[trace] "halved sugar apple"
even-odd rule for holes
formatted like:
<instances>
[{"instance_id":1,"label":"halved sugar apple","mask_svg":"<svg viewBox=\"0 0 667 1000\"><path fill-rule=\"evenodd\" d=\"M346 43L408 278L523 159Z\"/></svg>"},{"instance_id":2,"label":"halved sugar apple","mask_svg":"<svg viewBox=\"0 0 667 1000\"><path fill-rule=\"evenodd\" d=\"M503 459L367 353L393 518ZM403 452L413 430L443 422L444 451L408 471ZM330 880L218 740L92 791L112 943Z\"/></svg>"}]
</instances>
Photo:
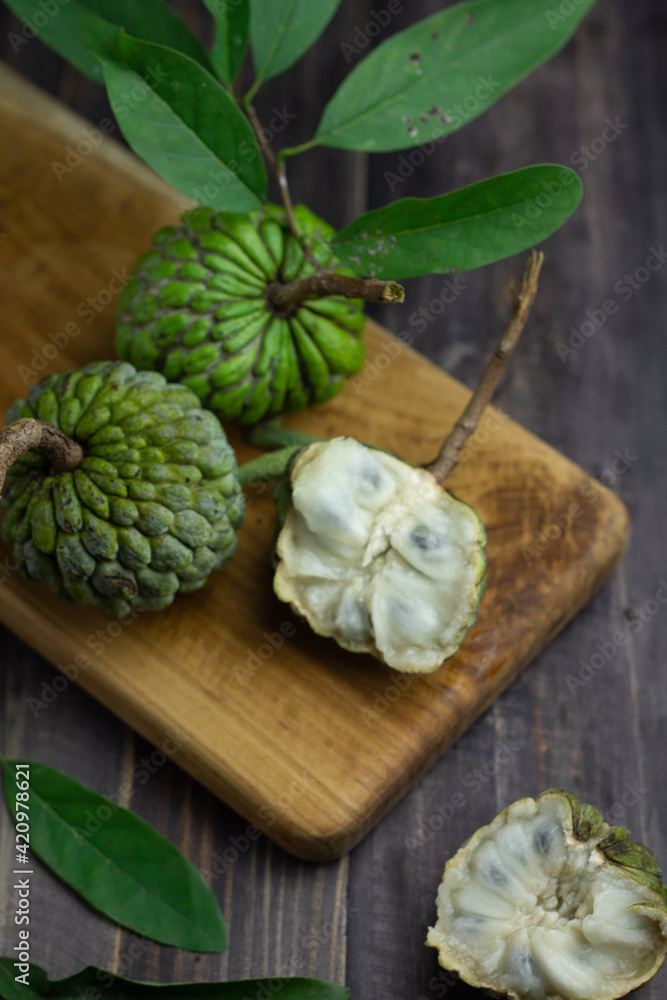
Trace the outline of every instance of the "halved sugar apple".
<instances>
[{"instance_id":1,"label":"halved sugar apple","mask_svg":"<svg viewBox=\"0 0 667 1000\"><path fill-rule=\"evenodd\" d=\"M283 309L273 304L269 289L316 273L290 229L283 209L271 204L260 212L245 214L217 212L202 206L184 214L180 226L164 228L154 236L153 248L136 263L120 299L116 344L119 356L139 368L161 371L169 381L181 381L195 392L203 404L223 420L237 418L245 424L328 400L342 389L347 378L363 366L363 301L334 296L310 300ZM321 266L346 276L354 273L338 264L326 242L334 229L300 205L294 211L297 227Z\"/></svg>"},{"instance_id":2,"label":"halved sugar apple","mask_svg":"<svg viewBox=\"0 0 667 1000\"><path fill-rule=\"evenodd\" d=\"M8 469L2 503L6 510L1 524L3 541L11 547L17 567L30 579L48 585L60 598L84 602L117 617L135 609L161 609L171 604L176 594L202 588L212 570L222 567L236 550L236 529L243 523L243 497L238 479L236 459L216 415L204 410L196 396L185 386L169 383L157 372L138 372L130 363L98 362L73 372L45 377L8 411L8 421L26 424L39 420L62 432L84 449L76 467L56 472L43 453L29 449Z\"/></svg>"},{"instance_id":3,"label":"halved sugar apple","mask_svg":"<svg viewBox=\"0 0 667 1000\"><path fill-rule=\"evenodd\" d=\"M468 627L474 622L485 583L485 532L476 511L441 488L430 473L348 437L310 445L301 451L288 472L292 498L277 542L278 566L273 585L279 598L292 604L317 633L334 638L341 646L354 652L371 652L401 672L431 672L456 652Z\"/></svg>"},{"instance_id":4,"label":"halved sugar apple","mask_svg":"<svg viewBox=\"0 0 667 1000\"><path fill-rule=\"evenodd\" d=\"M457 972L465 982L511 1000L617 1000L649 979L659 970L667 951L667 891L661 881L661 867L650 850L632 842L628 829L609 826L595 808L582 804L569 793L558 789L514 803L478 831L446 865L437 898L438 920L429 930L427 944L438 949L440 965Z\"/></svg>"}]
</instances>

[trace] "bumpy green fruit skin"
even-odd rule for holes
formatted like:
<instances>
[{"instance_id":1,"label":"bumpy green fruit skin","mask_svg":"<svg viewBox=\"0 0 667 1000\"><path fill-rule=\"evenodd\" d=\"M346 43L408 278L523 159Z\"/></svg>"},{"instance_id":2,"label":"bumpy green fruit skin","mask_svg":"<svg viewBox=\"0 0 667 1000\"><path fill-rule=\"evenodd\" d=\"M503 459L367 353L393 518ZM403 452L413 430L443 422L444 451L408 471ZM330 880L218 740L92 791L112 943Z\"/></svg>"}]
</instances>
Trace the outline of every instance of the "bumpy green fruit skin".
<instances>
[{"instance_id":1,"label":"bumpy green fruit skin","mask_svg":"<svg viewBox=\"0 0 667 1000\"><path fill-rule=\"evenodd\" d=\"M243 497L238 481L235 455L216 416L202 408L198 398L185 386L169 383L157 372L138 372L130 363L98 361L74 372L47 376L30 389L27 399L16 402L7 413L8 423L21 418L37 418L53 424L83 447L85 457L76 471L52 475L47 460L36 451L27 451L8 471L3 501L2 538L12 548L17 567L30 579L48 585L61 599L85 602L114 618L128 613L132 608L158 610L171 604L176 594L202 588L212 570L222 567L236 550L236 530L243 522Z\"/></svg>"},{"instance_id":2,"label":"bumpy green fruit skin","mask_svg":"<svg viewBox=\"0 0 667 1000\"><path fill-rule=\"evenodd\" d=\"M269 204L263 211L246 215L218 212L201 207L184 214L180 227L166 227L156 234L152 249L136 263L120 300L116 344L118 355L138 368L161 371L169 381L179 381L188 386L221 420L236 419L245 424L326 401L341 391L347 378L360 370L365 355L361 337L364 324L363 301L334 297L307 301L281 315L266 299L269 285L311 276L315 271L289 229L283 209ZM325 241L333 235L333 229L302 206L295 207L296 226L322 267L351 276L353 272L338 265Z\"/></svg>"}]
</instances>

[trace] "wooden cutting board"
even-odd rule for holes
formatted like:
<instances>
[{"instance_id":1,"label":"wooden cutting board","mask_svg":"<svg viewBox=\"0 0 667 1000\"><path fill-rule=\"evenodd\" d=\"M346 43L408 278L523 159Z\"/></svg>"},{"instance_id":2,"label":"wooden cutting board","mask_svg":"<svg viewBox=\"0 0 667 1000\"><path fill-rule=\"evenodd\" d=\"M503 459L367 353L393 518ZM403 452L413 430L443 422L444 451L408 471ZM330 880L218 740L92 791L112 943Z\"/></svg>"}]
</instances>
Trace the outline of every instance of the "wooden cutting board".
<instances>
[{"instance_id":1,"label":"wooden cutting board","mask_svg":"<svg viewBox=\"0 0 667 1000\"><path fill-rule=\"evenodd\" d=\"M488 586L479 617L456 657L430 676L409 678L316 636L272 595L270 557L275 518L268 488L252 488L237 557L199 593L180 597L168 612L142 614L124 626L82 606L68 606L11 570L11 555L4 550L0 620L280 845L303 858L321 860L337 856L351 848L591 597L616 566L627 542L628 518L622 503L586 473L504 416L490 410L451 481L454 492L477 508L488 531ZM0 246L3 325L0 347L0 405L3 410L41 376L112 356L115 298L128 267L149 245L151 234L189 205L109 136L102 139L82 120L4 68L0 73ZM467 390L372 323L367 324L368 368L337 400L289 420L291 425L325 436L352 434L417 463L429 460L466 401ZM241 462L256 455L232 432ZM57 675L52 687L64 689L65 679Z\"/></svg>"}]
</instances>

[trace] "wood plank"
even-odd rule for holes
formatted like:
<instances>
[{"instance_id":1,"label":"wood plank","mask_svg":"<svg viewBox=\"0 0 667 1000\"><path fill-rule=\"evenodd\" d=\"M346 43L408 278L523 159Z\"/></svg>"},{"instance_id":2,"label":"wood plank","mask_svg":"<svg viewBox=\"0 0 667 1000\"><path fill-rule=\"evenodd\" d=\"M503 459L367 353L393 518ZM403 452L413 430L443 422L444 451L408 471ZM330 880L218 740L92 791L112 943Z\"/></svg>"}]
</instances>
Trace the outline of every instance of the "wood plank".
<instances>
[{"instance_id":1,"label":"wood plank","mask_svg":"<svg viewBox=\"0 0 667 1000\"><path fill-rule=\"evenodd\" d=\"M189 772L290 851L307 858L334 857L349 849L483 710L586 601L613 569L624 548L627 529L625 509L605 488L592 486L587 475L508 419L491 412L452 480L452 489L478 509L488 530L489 584L478 622L455 659L435 675L410 680L387 712L383 693L399 692L394 676L381 664L349 655L313 636L272 596L269 565L274 519L267 491L252 490L238 557L202 593L178 601L165 615L140 617L121 629L88 608L68 606L16 576L0 596L0 618L61 668L86 655L78 682L158 747L175 733L182 735L176 759ZM0 402L6 405L40 370L63 370L112 353L113 314L110 276L121 276L159 224L174 218L184 202L110 139L93 150L60 181L49 167L80 132L79 122L8 74L3 74L3 135L11 153L2 179L8 196L5 223L16 257L1 279L9 301ZM369 323L367 334L369 365L338 399L293 421L326 436L345 432L389 448L409 461L427 461L467 399L464 388ZM270 640L285 622L293 622L297 636L274 652ZM44 315L56 339L64 329L81 331L54 344L44 337ZM235 436L241 462L251 453Z\"/></svg>"},{"instance_id":2,"label":"wood plank","mask_svg":"<svg viewBox=\"0 0 667 1000\"><path fill-rule=\"evenodd\" d=\"M445 862L467 837L513 800L558 784L569 788L627 826L667 863L667 797L663 770L667 753L666 607L642 624L639 614L658 590L667 551L665 427L667 409L664 376L667 354L664 317L667 267L658 272L565 364L554 350L613 291L613 284L642 263L651 242L666 242L665 183L667 77L664 72L665 9L658 0L639 5L603 0L587 16L570 46L478 120L447 141L395 195L431 196L451 187L451 171L467 172L466 181L533 162L570 162L570 155L599 136L607 116L629 125L582 173L585 192L581 210L546 245L547 260L538 304L548 335L527 335L500 394L507 411L595 475L609 477L617 448L639 457L611 486L629 507L633 528L627 555L613 579L375 829L350 856L350 903L363 908L364 918L350 951L347 982L363 990L364 1000L478 1000L479 992L453 982L422 942L435 918L435 891ZM462 276L469 289L414 344L464 381L472 382L481 368L480 344L490 345L489 318L500 305L503 264ZM586 661L617 632L626 633L629 641L585 685L567 686ZM499 739L519 742L524 749L476 788L473 771L491 763ZM667 968L636 993L638 1000L663 1000L666 994ZM435 283L427 278L410 302L428 305ZM383 164L375 170L373 198L387 197ZM428 13L411 5L393 31ZM467 801L451 815L444 807L458 791ZM633 798L627 789L642 775L644 793ZM386 308L382 322L398 322ZM419 841L411 852L407 837Z\"/></svg>"},{"instance_id":3,"label":"wood plank","mask_svg":"<svg viewBox=\"0 0 667 1000\"><path fill-rule=\"evenodd\" d=\"M597 476L610 465L616 448L631 446L640 459L613 487L629 506L633 521L633 540L620 572L448 752L350 856L349 960L344 980L364 1000L475 1000L479 993L452 983L422 941L435 913L433 898L444 860L478 826L513 799L552 784L566 784L606 809L620 799L626 782L642 769L648 791L622 818L635 831L646 829L647 843L667 862L664 762L667 750L665 669L667 634L661 614L630 635L640 733L638 740L628 727L627 651L586 686L570 693L565 677L611 633L629 623L654 592L665 565L665 463L659 435L667 416L663 379L667 350L663 330L665 275L662 271L565 366L555 354L554 344L594 308L654 237L664 241L664 170L667 136L662 124L667 82L664 72L665 13L661 0L631 6L618 0L601 0L581 27L575 43L477 121L447 140L406 183L390 193L383 173L394 169L398 153L370 157L370 195L375 206L391 197L436 195L458 184L532 162L567 161L572 152L598 135L605 115L618 116L631 127L584 172L585 196L597 200L601 238L594 241L582 219L586 206L550 241L539 306L547 337L528 333L500 393L503 409ZM2 723L24 716L19 751L71 770L108 760L123 751L126 728L81 691L73 715L56 707L36 720L21 697L4 707L17 685L36 698L53 671L37 654L2 630L0 641ZM233 894L227 888L228 873L215 882L231 927L252 928L253 939L284 923L270 971L284 967L289 942L303 955L306 947L289 929L304 896L299 885L321 866L300 865L274 848L269 864L250 864L263 839L234 864ZM512 262L464 275L465 293L413 341L415 347L468 384L473 384L505 310L504 289ZM189 805L193 826L188 850L208 868L212 849L221 853L248 824L209 795L184 775L179 784L165 778L169 762L132 798L133 807L174 823ZM98 948L104 927L93 926L85 909L56 911L53 900L35 938L37 960L58 976L104 956ZM101 88L79 80L35 39L15 54L6 36L18 23L5 13L0 39L5 57L32 79L61 96L96 124L108 111ZM525 750L493 777L440 830L413 856L403 844L458 789L470 769L484 764L507 733L525 742ZM304 139L316 129L319 111L334 89L327 75L303 78L301 63L270 83L265 101L296 106ZM181 955L188 976L170 976L171 950L148 944L125 971L138 979L214 978L217 964L206 956ZM400 309L371 310L386 327L414 332L406 318L440 291L437 277L411 281L408 302ZM308 203L325 217L344 194L340 187L317 185L314 171ZM255 873L276 885L270 914L253 904L253 891L243 891ZM387 34L442 6L440 0L420 0L391 21ZM232 979L243 973L248 939L240 933L224 962ZM338 9L362 28L373 4L352 0ZM664 1000L667 968L637 994L643 1000ZM321 46L335 51L354 34L335 22ZM13 927L0 919L0 952L9 954L14 943ZM333 175L341 154L333 149L317 163ZM329 918L307 909L313 939ZM134 754L137 764L150 748L138 739ZM109 793L117 788L115 774L97 787ZM319 949L324 970L331 942L325 938ZM600 288L590 286L592 267L601 270ZM182 11L200 7L199 0L179 0ZM85 725L97 712L108 719L105 725ZM72 954L72 937L79 941L80 962ZM124 936L118 955L128 955L129 941ZM304 180L308 179L309 154L302 159Z\"/></svg>"}]
</instances>

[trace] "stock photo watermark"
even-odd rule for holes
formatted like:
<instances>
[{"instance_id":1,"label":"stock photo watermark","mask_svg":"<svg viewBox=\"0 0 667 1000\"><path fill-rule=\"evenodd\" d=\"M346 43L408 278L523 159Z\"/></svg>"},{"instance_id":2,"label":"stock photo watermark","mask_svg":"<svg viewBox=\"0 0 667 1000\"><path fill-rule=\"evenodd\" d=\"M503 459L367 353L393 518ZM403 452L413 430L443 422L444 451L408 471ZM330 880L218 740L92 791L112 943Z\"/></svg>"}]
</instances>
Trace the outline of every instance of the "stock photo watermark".
<instances>
[{"instance_id":1,"label":"stock photo watermark","mask_svg":"<svg viewBox=\"0 0 667 1000\"><path fill-rule=\"evenodd\" d=\"M217 198L221 192L226 189L243 161L248 164L261 155L259 147L254 140L244 140L237 145L237 153L241 160L234 158L228 160L224 168L209 171L209 181L193 191L192 196L195 200L203 204L207 204ZM287 107L283 106L282 110L274 106L267 126L259 126L259 132L263 141L268 147L276 135L282 132L288 124L296 119L297 115L288 111Z\"/></svg>"},{"instance_id":2,"label":"stock photo watermark","mask_svg":"<svg viewBox=\"0 0 667 1000\"><path fill-rule=\"evenodd\" d=\"M404 329L371 358L368 358L361 373L348 380L357 395L361 394L367 387L379 378L413 341L414 333ZM410 314L407 323L413 329L415 334L420 334L444 312L447 305L453 304L470 286L461 281L460 275L455 275L443 277L441 291L429 301L427 305L421 306Z\"/></svg>"},{"instance_id":3,"label":"stock photo watermark","mask_svg":"<svg viewBox=\"0 0 667 1000\"><path fill-rule=\"evenodd\" d=\"M355 26L352 37L352 42L341 42L339 47L348 65L355 56L361 55L371 42L375 38L390 24L394 16L401 13L406 6L399 0L388 0L386 6L378 10L372 10L369 15L369 20L363 25Z\"/></svg>"},{"instance_id":4,"label":"stock photo watermark","mask_svg":"<svg viewBox=\"0 0 667 1000\"><path fill-rule=\"evenodd\" d=\"M584 686L610 663L614 660L618 651L628 645L631 634L635 634L642 630L644 626L656 617L667 604L667 581L660 579L658 588L654 596L649 598L640 606L631 610L630 616L627 620L627 631L619 629L606 639L595 643L595 651L586 659L580 657L578 674L566 674L564 680L571 694L575 694L579 688Z\"/></svg>"},{"instance_id":5,"label":"stock photo watermark","mask_svg":"<svg viewBox=\"0 0 667 1000\"><path fill-rule=\"evenodd\" d=\"M116 123L110 118L103 118L96 127L85 127L81 129L81 138L75 145L69 144L65 147L65 154L62 161L53 159L51 166L58 181L62 183L64 177L70 174L102 143L104 136L113 133L117 127Z\"/></svg>"},{"instance_id":6,"label":"stock photo watermark","mask_svg":"<svg viewBox=\"0 0 667 1000\"><path fill-rule=\"evenodd\" d=\"M284 621L276 632L263 632L262 636L266 641L258 645L255 650L248 649L245 663L241 664L236 663L233 667L233 673L235 678L239 683L244 684L257 673L268 660L272 658L274 654L284 646L286 640L291 638L298 632L292 621Z\"/></svg>"},{"instance_id":7,"label":"stock photo watermark","mask_svg":"<svg viewBox=\"0 0 667 1000\"><path fill-rule=\"evenodd\" d=\"M376 690L373 695L372 707L358 706L358 710L365 725L369 726L379 719L412 685L414 679L406 674L402 674L384 688L382 692Z\"/></svg>"},{"instance_id":8,"label":"stock photo watermark","mask_svg":"<svg viewBox=\"0 0 667 1000\"><path fill-rule=\"evenodd\" d=\"M479 75L474 88L466 98L446 109L436 105L418 119L421 125L426 125L433 116L440 124L435 125L431 131L429 141L413 149L408 153L401 153L397 158L395 170L383 172L383 178L392 193L412 175L435 151L437 145L445 141L449 133L459 128L469 120L477 115L488 100L500 87L500 82L494 79L492 75L484 76ZM406 118L404 121L409 137L417 137L418 130L412 119Z\"/></svg>"},{"instance_id":9,"label":"stock photo watermark","mask_svg":"<svg viewBox=\"0 0 667 1000\"><path fill-rule=\"evenodd\" d=\"M570 335L566 344L559 341L555 345L556 352L563 363L572 356L605 325L609 317L619 311L619 301L623 303L629 302L634 296L650 279L652 274L660 270L667 261L667 252L662 244L658 247L649 246L649 252L644 263L614 282L613 291L616 297L606 298L598 308L586 311L584 320L577 326L573 325L569 327Z\"/></svg>"},{"instance_id":10,"label":"stock photo watermark","mask_svg":"<svg viewBox=\"0 0 667 1000\"><path fill-rule=\"evenodd\" d=\"M55 702L61 694L69 688L79 677L81 673L93 665L91 660L84 652L76 653L73 661L64 665L57 664L57 669L61 672L49 682L43 681L39 698L28 697L27 704L35 717ZM110 645L132 625L143 612L145 608L131 608L126 614L111 622L104 628L98 629L86 638L85 645L96 655L103 655L106 649Z\"/></svg>"},{"instance_id":11,"label":"stock photo watermark","mask_svg":"<svg viewBox=\"0 0 667 1000\"><path fill-rule=\"evenodd\" d=\"M47 343L40 348L33 348L29 364L21 364L16 367L24 386L30 386L40 379L50 362L56 359L61 351L66 349L72 340L80 336L83 331L82 324L74 320L69 320L60 329L47 333ZM94 295L89 295L76 306L75 313L85 324L89 324L113 302L128 281L127 268L121 270L113 269L108 283Z\"/></svg>"},{"instance_id":12,"label":"stock photo watermark","mask_svg":"<svg viewBox=\"0 0 667 1000\"><path fill-rule=\"evenodd\" d=\"M452 820L457 813L468 805L470 801L488 782L495 778L500 770L513 762L517 756L525 747L521 741L497 740L493 755L479 766L472 769L462 778L460 783L465 792L459 789L453 792L451 796L440 804L422 825L416 834L404 836L404 846L412 857Z\"/></svg>"},{"instance_id":13,"label":"stock photo watermark","mask_svg":"<svg viewBox=\"0 0 667 1000\"><path fill-rule=\"evenodd\" d=\"M545 12L545 17L550 27L554 29L560 24L564 22L583 5L587 3L587 0L562 0L558 7Z\"/></svg>"},{"instance_id":14,"label":"stock photo watermark","mask_svg":"<svg viewBox=\"0 0 667 1000\"><path fill-rule=\"evenodd\" d=\"M629 127L629 123L623 123L617 116L614 120L607 116L604 120L604 126L599 135L592 139L588 145L583 145L571 154L570 161L574 167L583 173L608 147L612 143Z\"/></svg>"},{"instance_id":15,"label":"stock photo watermark","mask_svg":"<svg viewBox=\"0 0 667 1000\"><path fill-rule=\"evenodd\" d=\"M263 836L263 831L251 822L245 829L244 833L238 836L228 836L227 845L221 852L213 852L210 868L202 870L202 875L209 883L225 875L241 856L247 853L255 842ZM272 801L263 803L257 810L258 819L262 822L265 828L269 828L308 791L315 781L308 772L304 771L293 779L289 787Z\"/></svg>"},{"instance_id":16,"label":"stock photo watermark","mask_svg":"<svg viewBox=\"0 0 667 1000\"><path fill-rule=\"evenodd\" d=\"M563 193L565 189L575 183L577 178L575 172L565 171L559 180L544 181L541 186L543 190L524 205L521 211L512 213L511 219L515 229L530 227ZM583 173L599 156L629 125L620 121L618 117L614 119L605 117L600 135L594 138L588 146L582 145L569 156L572 164Z\"/></svg>"},{"instance_id":17,"label":"stock photo watermark","mask_svg":"<svg viewBox=\"0 0 667 1000\"><path fill-rule=\"evenodd\" d=\"M70 0L38 0L37 7L31 17L26 17L19 35L15 32L9 32L7 37L14 53L18 53L24 45L38 35L38 29L43 29L59 12L61 8L67 4Z\"/></svg>"},{"instance_id":18,"label":"stock photo watermark","mask_svg":"<svg viewBox=\"0 0 667 1000\"><path fill-rule=\"evenodd\" d=\"M570 530L575 521L583 516L586 508L577 501L571 501L566 508L558 513L551 513L550 523L544 527L535 530L530 544L522 544L519 549L528 565L543 555ZM640 459L627 448L622 451L616 448L614 458L610 465L599 474L601 482L591 479L581 484L578 492L583 501L589 505L597 503L604 490L604 486L611 487Z\"/></svg>"},{"instance_id":19,"label":"stock photo watermark","mask_svg":"<svg viewBox=\"0 0 667 1000\"><path fill-rule=\"evenodd\" d=\"M103 827L132 795L135 783L143 786L167 761L173 757L184 744L188 742L188 737L176 730L167 730L159 746L150 753L148 757L144 757L134 766L131 779L123 783L116 792L104 797L108 800L98 806L94 811L86 809L84 825L73 828L78 836L89 838Z\"/></svg>"}]
</instances>

